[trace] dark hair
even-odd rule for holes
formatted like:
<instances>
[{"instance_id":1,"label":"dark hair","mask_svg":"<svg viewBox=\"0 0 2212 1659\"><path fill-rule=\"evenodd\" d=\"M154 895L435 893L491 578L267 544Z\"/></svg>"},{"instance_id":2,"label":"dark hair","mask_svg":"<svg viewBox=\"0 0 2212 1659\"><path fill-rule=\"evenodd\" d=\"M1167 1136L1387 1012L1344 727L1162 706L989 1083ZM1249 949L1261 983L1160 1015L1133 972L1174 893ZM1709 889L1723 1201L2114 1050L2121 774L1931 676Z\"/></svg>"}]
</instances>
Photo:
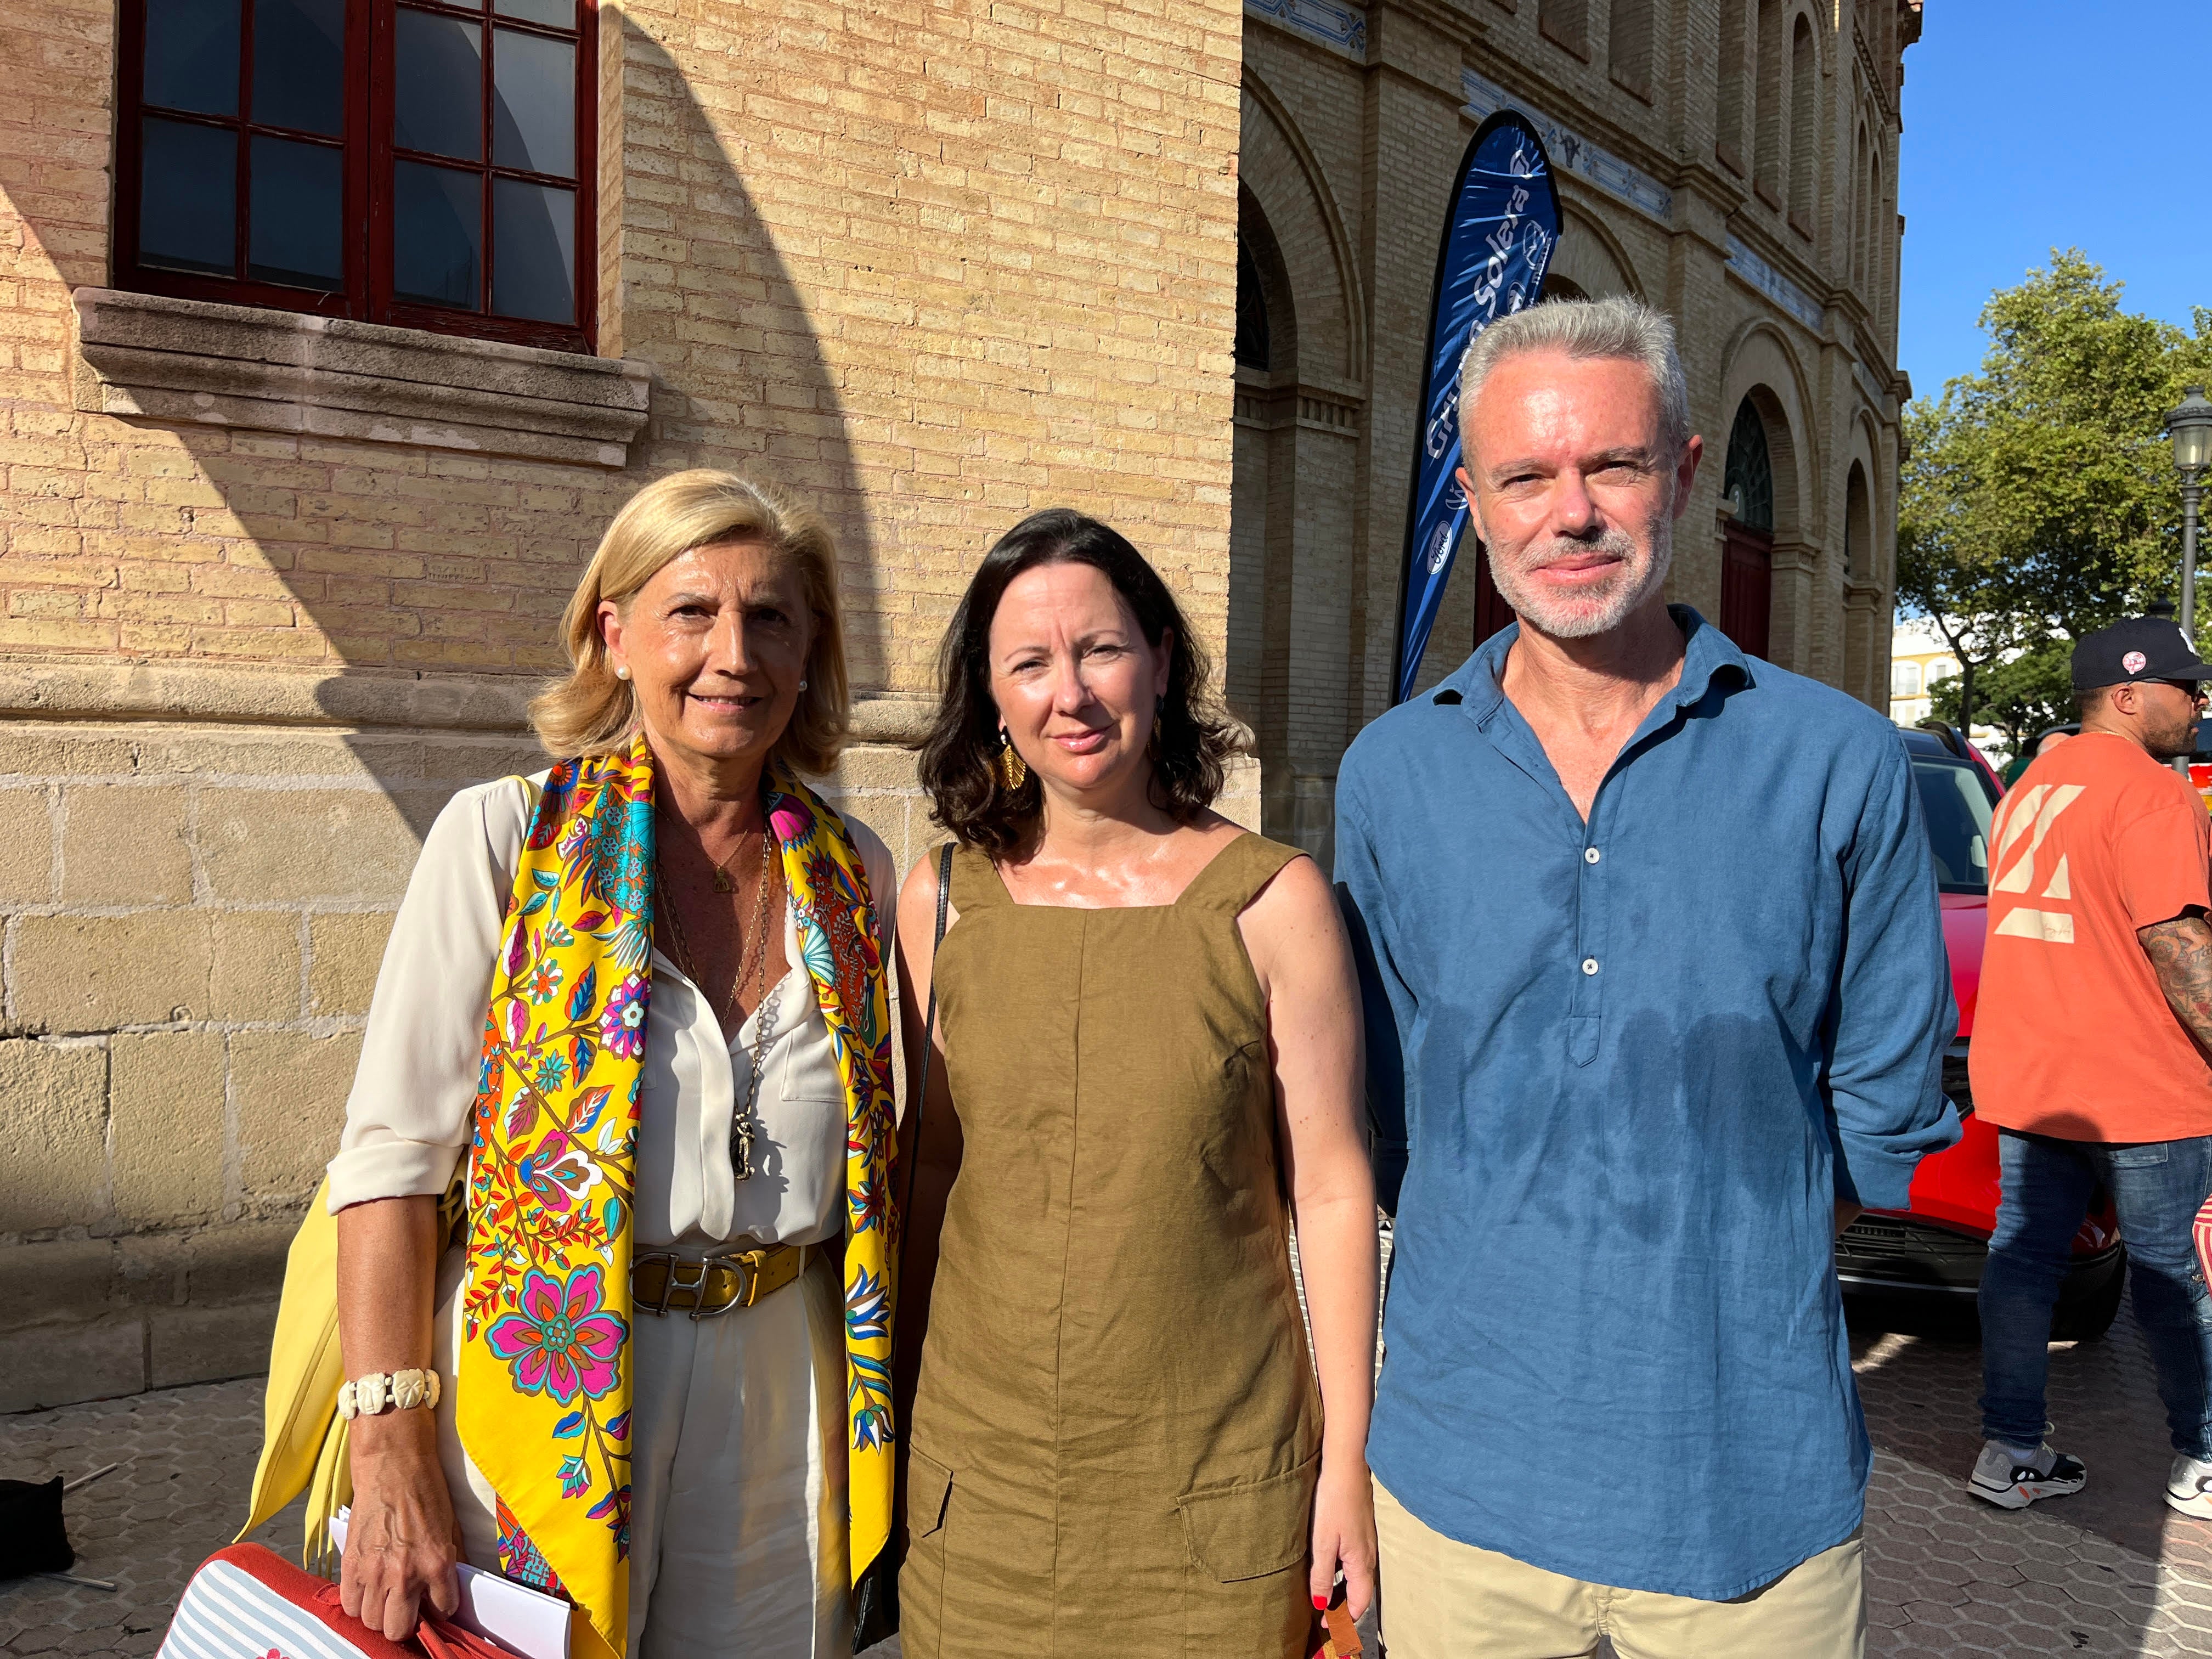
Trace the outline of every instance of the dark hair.
<instances>
[{"instance_id":1,"label":"dark hair","mask_svg":"<svg viewBox=\"0 0 2212 1659\"><path fill-rule=\"evenodd\" d=\"M1083 563L1102 571L1132 611L1147 643L1155 647L1172 632L1168 687L1159 701L1158 736L1151 744L1151 799L1179 823L1190 823L1210 806L1223 787L1226 760L1238 750L1236 732L1209 696L1210 665L1165 583L1133 545L1113 528L1070 508L1053 508L1033 514L1000 537L974 574L945 633L939 653L940 702L933 723L920 745L919 779L933 801L933 817L962 842L1000 858L1030 842L1042 811L1041 787L1033 775L1011 793L999 784L992 765L1000 749L999 712L990 692L988 641L992 622L1008 584L1030 569L1057 563Z\"/></svg>"}]
</instances>

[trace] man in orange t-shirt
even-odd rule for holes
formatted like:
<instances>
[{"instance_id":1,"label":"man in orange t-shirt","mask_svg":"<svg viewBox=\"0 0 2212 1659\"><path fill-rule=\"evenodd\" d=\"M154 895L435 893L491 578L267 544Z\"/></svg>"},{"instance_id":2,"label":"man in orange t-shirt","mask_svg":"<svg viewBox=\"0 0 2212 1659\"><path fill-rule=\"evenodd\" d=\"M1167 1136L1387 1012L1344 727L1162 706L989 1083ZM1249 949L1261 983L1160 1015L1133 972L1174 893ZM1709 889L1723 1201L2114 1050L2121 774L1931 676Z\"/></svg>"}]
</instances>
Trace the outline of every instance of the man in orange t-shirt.
<instances>
[{"instance_id":1,"label":"man in orange t-shirt","mask_svg":"<svg viewBox=\"0 0 2212 1659\"><path fill-rule=\"evenodd\" d=\"M2084 637L2073 655L2073 679L2082 714L2080 737L2038 757L2003 799L1991 827L1990 905L1970 1065L1976 1111L1999 1128L2002 1196L1980 1288L1985 1444L1968 1484L1974 1495L2008 1509L2081 1490L2084 1466L2043 1443L2051 1316L2075 1233L2100 1184L2112 1192L2129 1251L2135 1305L2153 1360L2175 1451L2166 1502L2182 1513L2212 1518L2212 1307L2196 1257L2191 1223L2212 1189L2212 829L2198 793L2166 763L2191 751L2212 672L2172 622L2137 618Z\"/></svg>"}]
</instances>

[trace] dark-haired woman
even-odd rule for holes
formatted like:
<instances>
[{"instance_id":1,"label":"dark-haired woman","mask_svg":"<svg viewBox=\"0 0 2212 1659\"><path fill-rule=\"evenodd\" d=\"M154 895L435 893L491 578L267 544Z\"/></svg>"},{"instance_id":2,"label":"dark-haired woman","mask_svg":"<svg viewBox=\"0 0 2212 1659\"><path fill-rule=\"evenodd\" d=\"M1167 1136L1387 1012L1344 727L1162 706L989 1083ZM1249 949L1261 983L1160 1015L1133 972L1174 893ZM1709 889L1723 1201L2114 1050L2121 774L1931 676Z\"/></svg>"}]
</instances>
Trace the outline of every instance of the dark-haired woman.
<instances>
[{"instance_id":1,"label":"dark-haired woman","mask_svg":"<svg viewBox=\"0 0 2212 1659\"><path fill-rule=\"evenodd\" d=\"M1296 1659L1341 1566L1355 1615L1371 1599L1376 1544L1364 1445L1370 1402L1376 1268L1374 1198L1357 1101L1361 1061L1356 980L1329 885L1313 862L1212 812L1231 740L1206 699L1206 664L1164 583L1123 537L1075 512L1047 511L1017 525L985 558L955 616L943 653L943 702L921 765L938 817L955 836L945 933L933 951L940 861L927 857L904 884L900 916L910 1067L930 1063L904 1312L925 1329L910 1445L901 1601L908 1659L1174 1653L1213 1659ZM1310 1357L1287 1254L1293 1212L1312 1319ZM921 1030L933 988L939 1022Z\"/></svg>"}]
</instances>

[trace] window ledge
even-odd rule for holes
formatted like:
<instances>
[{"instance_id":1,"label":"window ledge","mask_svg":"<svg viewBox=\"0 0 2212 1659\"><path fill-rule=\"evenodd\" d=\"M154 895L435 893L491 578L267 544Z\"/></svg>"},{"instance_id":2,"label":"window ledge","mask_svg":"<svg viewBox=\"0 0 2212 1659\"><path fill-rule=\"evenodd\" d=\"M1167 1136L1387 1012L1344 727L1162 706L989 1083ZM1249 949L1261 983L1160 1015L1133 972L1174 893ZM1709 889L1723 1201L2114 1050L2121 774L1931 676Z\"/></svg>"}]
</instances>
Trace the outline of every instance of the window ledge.
<instances>
[{"instance_id":1,"label":"window ledge","mask_svg":"<svg viewBox=\"0 0 2212 1659\"><path fill-rule=\"evenodd\" d=\"M92 288L74 290L79 340L75 403L82 410L180 425L207 425L621 468L648 416L651 373L646 365L338 319Z\"/></svg>"}]
</instances>

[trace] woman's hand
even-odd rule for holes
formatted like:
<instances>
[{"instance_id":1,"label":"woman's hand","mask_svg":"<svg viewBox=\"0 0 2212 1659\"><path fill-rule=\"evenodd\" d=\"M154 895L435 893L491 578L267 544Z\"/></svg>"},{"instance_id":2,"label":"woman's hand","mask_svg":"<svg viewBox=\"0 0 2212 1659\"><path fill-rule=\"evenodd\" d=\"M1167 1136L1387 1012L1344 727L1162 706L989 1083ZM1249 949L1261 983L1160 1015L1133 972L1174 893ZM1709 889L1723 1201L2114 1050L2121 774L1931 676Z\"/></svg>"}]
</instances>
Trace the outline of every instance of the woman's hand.
<instances>
[{"instance_id":1,"label":"woman's hand","mask_svg":"<svg viewBox=\"0 0 2212 1659\"><path fill-rule=\"evenodd\" d=\"M1346 1609L1355 1620L1364 1615L1374 1601L1376 1582L1377 1546L1371 1478L1363 1458L1331 1459L1324 1455L1316 1497L1313 1523L1310 1588L1317 1608L1328 1606L1340 1566L1346 1580Z\"/></svg>"},{"instance_id":2,"label":"woman's hand","mask_svg":"<svg viewBox=\"0 0 2212 1659\"><path fill-rule=\"evenodd\" d=\"M458 1607L458 1531L449 1491L438 1457L433 1411L417 1408L354 1419L349 1438L354 1492L341 1577L342 1604L346 1612L397 1643L412 1636L428 1610L450 1616Z\"/></svg>"}]
</instances>

